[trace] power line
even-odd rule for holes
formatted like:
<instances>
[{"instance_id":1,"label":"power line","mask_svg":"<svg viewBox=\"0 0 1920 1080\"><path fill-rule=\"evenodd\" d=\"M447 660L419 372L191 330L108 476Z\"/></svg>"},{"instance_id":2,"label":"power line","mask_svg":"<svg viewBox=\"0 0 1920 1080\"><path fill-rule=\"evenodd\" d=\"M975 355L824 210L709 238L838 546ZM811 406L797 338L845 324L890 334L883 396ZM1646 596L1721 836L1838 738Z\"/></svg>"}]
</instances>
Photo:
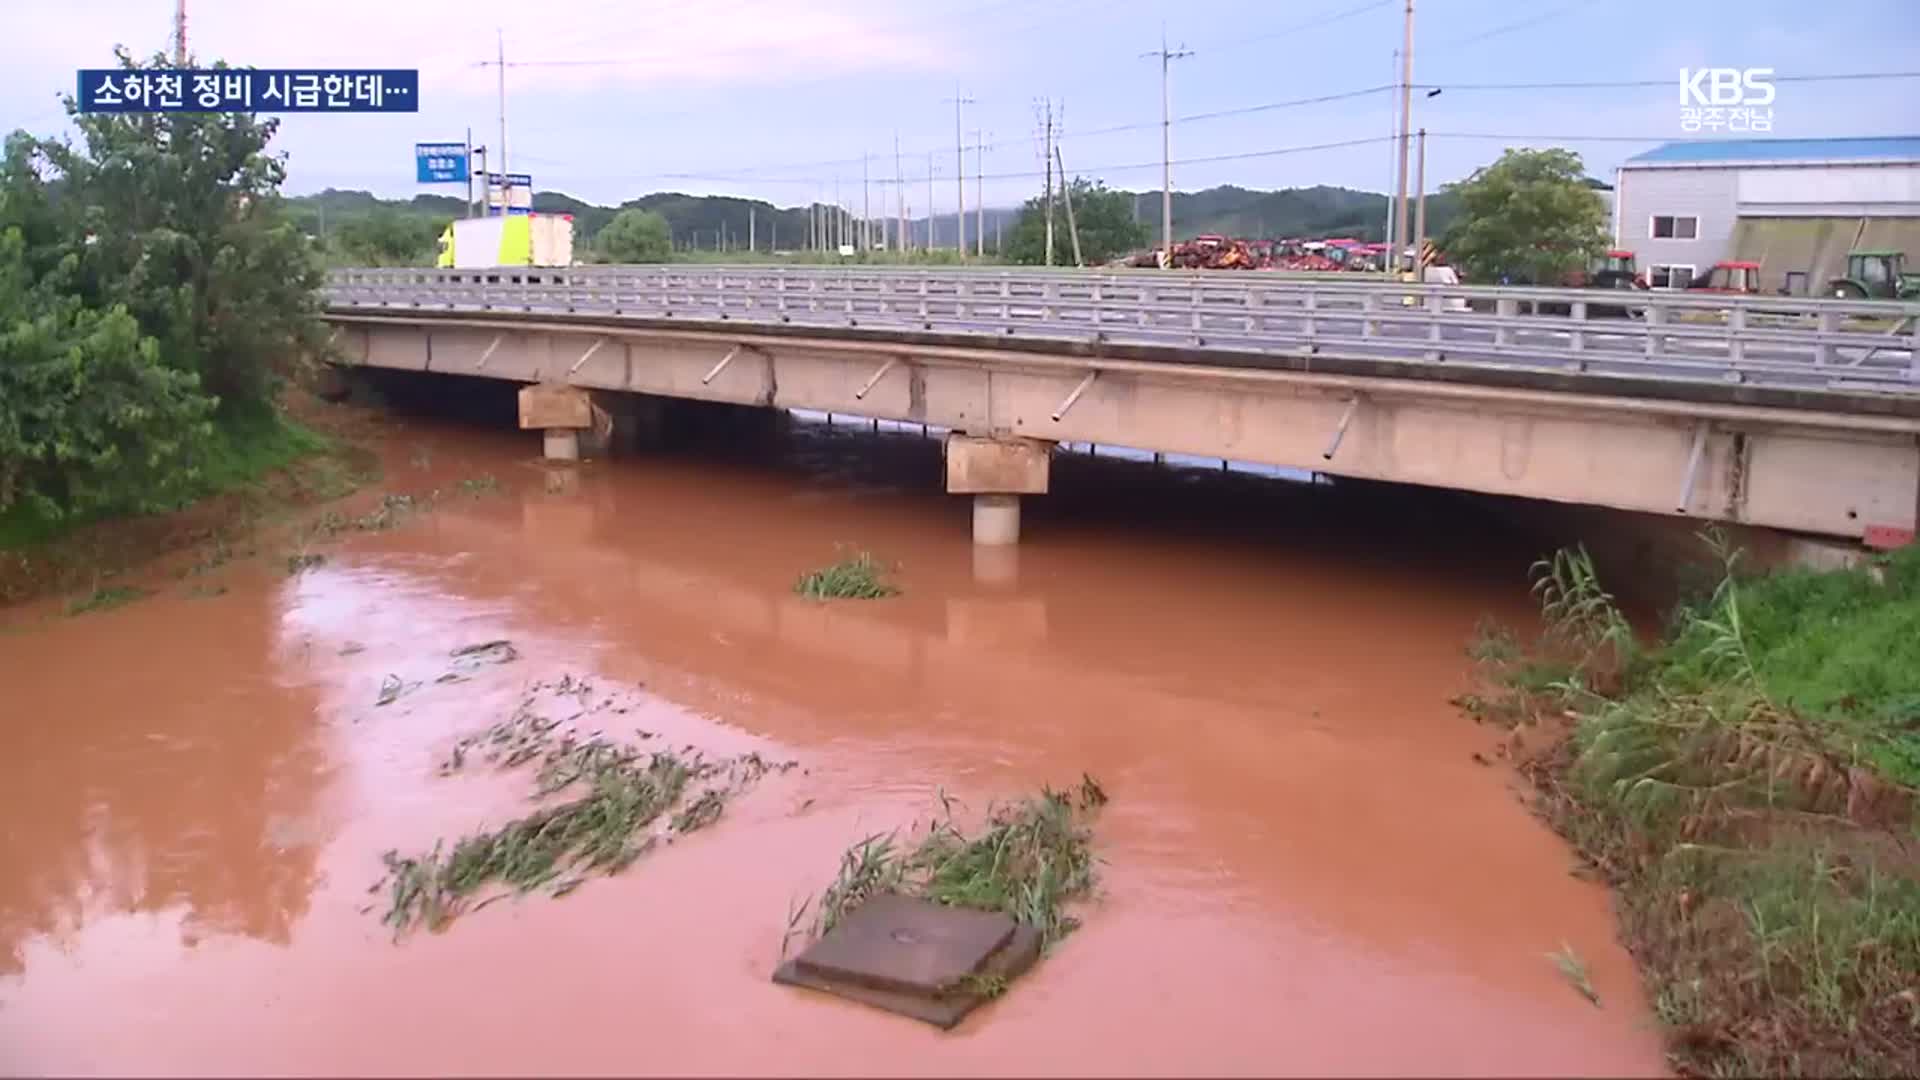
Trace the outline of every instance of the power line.
<instances>
[{"instance_id":1,"label":"power line","mask_svg":"<svg viewBox=\"0 0 1920 1080\"><path fill-rule=\"evenodd\" d=\"M1507 139L1525 141L1582 142L1653 142L1676 141L1672 134L1638 136L1628 135L1523 134L1472 132L1448 132L1428 131L1428 137L1433 138L1485 139Z\"/></svg>"},{"instance_id":2,"label":"power line","mask_svg":"<svg viewBox=\"0 0 1920 1080\"><path fill-rule=\"evenodd\" d=\"M1194 113L1173 118L1182 123L1192 123L1206 119L1219 119L1233 115L1248 115L1265 111L1288 110L1297 106L1320 106L1329 102L1342 102L1392 90L1392 86L1368 86L1363 90L1345 90L1339 94L1322 94L1316 98L1295 98L1289 102L1266 102L1257 106L1241 106L1232 110L1216 110L1209 113ZM1076 135L1092 135L1084 132Z\"/></svg>"},{"instance_id":3,"label":"power line","mask_svg":"<svg viewBox=\"0 0 1920 1080\"><path fill-rule=\"evenodd\" d=\"M1393 136L1370 137L1307 145L1282 147L1172 160L1172 165L1194 165L1256 159L1345 148L1393 141ZM816 186L825 181L824 177L765 177L730 174L601 174L616 179L687 179L726 183L784 183ZM1160 169L1164 162L1157 159L1145 162L1091 165L1078 170L1082 175ZM1015 171L983 174L983 180L1033 179L1044 176L1043 171ZM876 180L876 184L894 183L901 186L925 182L927 175L906 175L896 181Z\"/></svg>"},{"instance_id":4,"label":"power line","mask_svg":"<svg viewBox=\"0 0 1920 1080\"><path fill-rule=\"evenodd\" d=\"M1175 123L1201 122L1277 110L1353 99L1388 92L1396 87L1384 84L1356 90L1177 116L1172 118ZM1082 139L1119 133L1154 129L1161 126L1159 121L1119 124L1083 130L1063 130L1055 136L1061 139ZM729 171L743 175L790 169L827 168L840 165L859 164L859 157L810 162L752 166ZM1025 144L1031 140L1009 138L984 143L984 149L996 149ZM695 174L665 173L663 177L695 179L703 178Z\"/></svg>"},{"instance_id":5,"label":"power line","mask_svg":"<svg viewBox=\"0 0 1920 1080\"><path fill-rule=\"evenodd\" d=\"M1221 51L1286 36L1332 24L1363 13L1392 5L1396 0L1370 0L1355 7L1327 14L1276 30L1254 35L1240 37L1214 45L1200 47L1196 51L1204 53Z\"/></svg>"},{"instance_id":6,"label":"power line","mask_svg":"<svg viewBox=\"0 0 1920 1080\"><path fill-rule=\"evenodd\" d=\"M1673 86L1673 79L1615 80L1508 83L1471 83L1433 82L1412 84L1416 90L1444 89L1449 92L1478 92L1617 89ZM1396 90L1394 85L1384 84L1347 91L1176 116L1175 123L1201 122L1361 98ZM857 165L862 160L855 156L812 161L743 166L722 171L734 176L776 181L782 178L762 174L787 170L805 170ZM1896 80L1920 78L1920 71L1884 71L1773 76L1775 82L1800 83ZM1118 124L1083 130L1064 130L1057 136L1064 140L1081 139L1158 128L1159 122L1145 121ZM696 170L648 175L666 179L709 179L707 171ZM999 139L984 144L984 149L994 150L1027 143L1027 139ZM817 182L817 178L808 175L807 182Z\"/></svg>"},{"instance_id":7,"label":"power line","mask_svg":"<svg viewBox=\"0 0 1920 1080\"><path fill-rule=\"evenodd\" d=\"M1651 87L1671 87L1676 84L1674 78L1628 80L1542 82L1538 83L1473 83L1433 82L1412 84L1417 89L1443 89L1447 91L1564 90L1605 89ZM1771 81L1793 83L1889 80L1920 78L1920 71L1898 71L1894 72L1869 72L1796 75L1773 75Z\"/></svg>"},{"instance_id":8,"label":"power line","mask_svg":"<svg viewBox=\"0 0 1920 1080\"><path fill-rule=\"evenodd\" d=\"M1568 13L1587 4L1590 0L1575 0L1575 2L1464 37L1441 43L1440 48L1449 48L1474 43L1521 29L1531 27Z\"/></svg>"}]
</instances>

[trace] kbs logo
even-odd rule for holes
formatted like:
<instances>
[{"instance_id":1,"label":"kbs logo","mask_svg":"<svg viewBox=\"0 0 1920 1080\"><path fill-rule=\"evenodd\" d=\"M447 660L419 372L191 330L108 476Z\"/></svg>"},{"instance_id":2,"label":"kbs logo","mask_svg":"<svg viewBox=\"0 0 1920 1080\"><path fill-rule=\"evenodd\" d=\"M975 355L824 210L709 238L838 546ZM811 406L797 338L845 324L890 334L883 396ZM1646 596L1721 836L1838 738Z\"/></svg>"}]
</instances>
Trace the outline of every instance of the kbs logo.
<instances>
[{"instance_id":1,"label":"kbs logo","mask_svg":"<svg viewBox=\"0 0 1920 1080\"><path fill-rule=\"evenodd\" d=\"M1679 72L1682 131L1771 132L1773 123L1771 106L1776 95L1771 68L1681 68Z\"/></svg>"}]
</instances>

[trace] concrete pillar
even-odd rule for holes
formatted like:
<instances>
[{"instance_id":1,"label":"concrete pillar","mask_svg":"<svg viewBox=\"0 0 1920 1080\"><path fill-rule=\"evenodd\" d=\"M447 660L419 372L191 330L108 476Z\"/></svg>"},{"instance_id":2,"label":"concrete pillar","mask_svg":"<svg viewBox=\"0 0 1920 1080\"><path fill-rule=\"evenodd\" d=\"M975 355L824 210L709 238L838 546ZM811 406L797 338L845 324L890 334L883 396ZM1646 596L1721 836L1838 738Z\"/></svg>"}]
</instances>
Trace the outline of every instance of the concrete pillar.
<instances>
[{"instance_id":1,"label":"concrete pillar","mask_svg":"<svg viewBox=\"0 0 1920 1080\"><path fill-rule=\"evenodd\" d=\"M1012 545L1018 543L1020 519L1020 496L1013 494L976 494L973 500L972 535L975 545Z\"/></svg>"},{"instance_id":2,"label":"concrete pillar","mask_svg":"<svg viewBox=\"0 0 1920 1080\"><path fill-rule=\"evenodd\" d=\"M548 460L567 461L576 461L580 459L582 430L573 428L549 428L544 430L544 455Z\"/></svg>"},{"instance_id":3,"label":"concrete pillar","mask_svg":"<svg viewBox=\"0 0 1920 1080\"><path fill-rule=\"evenodd\" d=\"M543 430L545 455L550 460L578 461L581 451L581 432L592 427L591 399L588 392L580 388L559 384L537 384L524 387L519 391L519 426L524 430Z\"/></svg>"},{"instance_id":4,"label":"concrete pillar","mask_svg":"<svg viewBox=\"0 0 1920 1080\"><path fill-rule=\"evenodd\" d=\"M972 538L977 545L1002 546L1018 543L1021 494L1045 494L1048 486L1051 444L1037 440L1011 437L997 439L956 433L950 435L945 446L947 490L951 493L974 495Z\"/></svg>"}]
</instances>

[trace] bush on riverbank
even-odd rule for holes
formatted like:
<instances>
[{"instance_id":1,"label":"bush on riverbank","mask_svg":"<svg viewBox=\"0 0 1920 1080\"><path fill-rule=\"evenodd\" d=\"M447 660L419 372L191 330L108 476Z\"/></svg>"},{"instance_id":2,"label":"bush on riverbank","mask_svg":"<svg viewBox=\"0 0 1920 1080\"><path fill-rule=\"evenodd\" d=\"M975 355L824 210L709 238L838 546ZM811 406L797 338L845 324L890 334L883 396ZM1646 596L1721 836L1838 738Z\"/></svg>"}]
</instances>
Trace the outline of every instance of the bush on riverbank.
<instances>
[{"instance_id":1,"label":"bush on riverbank","mask_svg":"<svg viewBox=\"0 0 1920 1080\"><path fill-rule=\"evenodd\" d=\"M278 198L285 166L265 151L278 121L234 114L78 114L70 97L66 107L82 138L78 145L16 132L7 138L0 170L0 517L9 531L29 536L91 518L169 507L285 444L287 433L272 412L280 383L274 362L317 351L319 268L308 243L290 227ZM124 68L140 67L124 51L117 54ZM172 67L163 56L146 66Z\"/></svg>"},{"instance_id":2,"label":"bush on riverbank","mask_svg":"<svg viewBox=\"0 0 1920 1080\"><path fill-rule=\"evenodd\" d=\"M1920 785L1920 548L1911 547L1860 569L1841 572L1784 571L1757 577L1741 573L1736 554L1721 549L1726 573L1714 593L1679 610L1661 643L1639 644L1582 552L1564 553L1537 568L1548 634L1532 651L1491 636L1475 649L1492 676L1493 694L1463 702L1480 717L1502 719L1542 735L1519 764L1540 789L1538 808L1619 890L1624 934L1641 965L1678 1069L1705 1074L1895 1075L1920 1060L1920 857L1914 849L1915 788Z\"/></svg>"}]
</instances>

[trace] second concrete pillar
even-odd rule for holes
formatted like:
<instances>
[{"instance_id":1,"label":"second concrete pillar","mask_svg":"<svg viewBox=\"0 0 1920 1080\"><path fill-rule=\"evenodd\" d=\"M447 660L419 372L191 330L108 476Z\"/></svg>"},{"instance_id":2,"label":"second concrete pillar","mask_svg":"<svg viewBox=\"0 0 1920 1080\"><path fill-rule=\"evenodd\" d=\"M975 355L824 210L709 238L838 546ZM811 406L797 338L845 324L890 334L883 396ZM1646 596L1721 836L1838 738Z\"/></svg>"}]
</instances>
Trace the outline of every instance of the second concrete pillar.
<instances>
[{"instance_id":1,"label":"second concrete pillar","mask_svg":"<svg viewBox=\"0 0 1920 1080\"><path fill-rule=\"evenodd\" d=\"M996 546L1017 544L1020 532L1020 495L1047 493L1051 443L1018 437L992 438L953 433L945 444L947 490L951 493L974 495L972 530L975 544Z\"/></svg>"}]
</instances>

